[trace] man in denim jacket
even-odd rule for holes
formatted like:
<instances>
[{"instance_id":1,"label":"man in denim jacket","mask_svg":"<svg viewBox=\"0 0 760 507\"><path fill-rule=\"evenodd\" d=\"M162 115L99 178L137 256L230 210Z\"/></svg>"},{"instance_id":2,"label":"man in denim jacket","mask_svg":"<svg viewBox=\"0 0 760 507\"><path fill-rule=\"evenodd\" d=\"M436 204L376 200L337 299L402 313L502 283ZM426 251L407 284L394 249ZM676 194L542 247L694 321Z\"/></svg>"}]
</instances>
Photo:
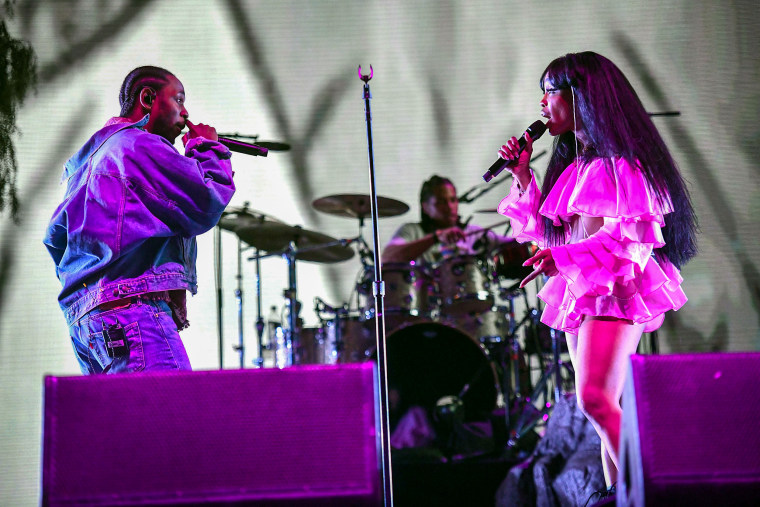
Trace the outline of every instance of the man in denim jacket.
<instances>
[{"instance_id":1,"label":"man in denim jacket","mask_svg":"<svg viewBox=\"0 0 760 507\"><path fill-rule=\"evenodd\" d=\"M192 369L178 332L188 325L185 301L186 291L196 294L196 236L214 227L235 191L228 149L218 142L214 127L190 123L185 105L185 93L181 82L165 69L147 66L135 69L126 77L120 92L121 116L110 119L65 165L63 179L68 179L65 198L52 217L44 242L56 265L56 273L63 287L58 299L67 322L77 358L83 374L132 372L144 370ZM190 130L181 138L186 148L184 157L172 145L185 126Z\"/></svg>"}]
</instances>

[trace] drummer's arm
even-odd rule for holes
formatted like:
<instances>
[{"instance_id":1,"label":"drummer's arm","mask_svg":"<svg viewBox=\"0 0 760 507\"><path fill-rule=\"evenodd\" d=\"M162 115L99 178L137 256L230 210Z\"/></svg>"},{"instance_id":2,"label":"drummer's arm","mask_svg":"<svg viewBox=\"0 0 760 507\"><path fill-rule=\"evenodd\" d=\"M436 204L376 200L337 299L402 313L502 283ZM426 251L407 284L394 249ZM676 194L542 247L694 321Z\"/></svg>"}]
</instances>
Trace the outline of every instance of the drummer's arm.
<instances>
[{"instance_id":1,"label":"drummer's arm","mask_svg":"<svg viewBox=\"0 0 760 507\"><path fill-rule=\"evenodd\" d=\"M434 233L430 233L417 240L411 241L407 241L403 238L399 237L392 238L386 246L382 253L381 259L383 263L398 262L409 262L416 259L439 241Z\"/></svg>"}]
</instances>

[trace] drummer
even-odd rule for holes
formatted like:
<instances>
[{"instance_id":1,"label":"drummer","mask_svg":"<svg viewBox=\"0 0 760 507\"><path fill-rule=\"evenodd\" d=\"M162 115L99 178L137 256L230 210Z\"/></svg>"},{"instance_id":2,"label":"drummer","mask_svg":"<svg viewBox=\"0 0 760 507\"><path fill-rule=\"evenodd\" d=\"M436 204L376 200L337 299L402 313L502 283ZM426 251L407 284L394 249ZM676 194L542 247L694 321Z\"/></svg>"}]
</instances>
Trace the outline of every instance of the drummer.
<instances>
[{"instance_id":1,"label":"drummer","mask_svg":"<svg viewBox=\"0 0 760 507\"><path fill-rule=\"evenodd\" d=\"M458 201L456 188L450 179L435 175L423 183L420 193L420 206L421 218L420 222L406 223L396 231L382 252L382 263L420 262L434 264L452 256L463 255L475 255L489 251L495 246L502 243L512 241L512 238L501 236L477 226L461 223L458 211Z\"/></svg>"}]
</instances>

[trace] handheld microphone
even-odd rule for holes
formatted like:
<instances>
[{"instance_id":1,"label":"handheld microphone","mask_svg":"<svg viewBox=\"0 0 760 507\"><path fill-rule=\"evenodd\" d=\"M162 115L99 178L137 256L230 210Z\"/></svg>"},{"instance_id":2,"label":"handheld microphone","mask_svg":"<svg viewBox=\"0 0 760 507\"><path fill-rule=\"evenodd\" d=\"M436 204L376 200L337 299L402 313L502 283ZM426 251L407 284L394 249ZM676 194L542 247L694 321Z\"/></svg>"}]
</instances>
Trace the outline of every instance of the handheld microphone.
<instances>
[{"instance_id":1,"label":"handheld microphone","mask_svg":"<svg viewBox=\"0 0 760 507\"><path fill-rule=\"evenodd\" d=\"M260 146L220 136L218 136L218 142L224 145L234 152L255 156L262 156L266 157L268 153L268 149Z\"/></svg>"},{"instance_id":2,"label":"handheld microphone","mask_svg":"<svg viewBox=\"0 0 760 507\"><path fill-rule=\"evenodd\" d=\"M517 159L507 160L499 158L488 170L483 176L484 182L488 182L495 178L504 168L517 164ZM546 130L546 126L542 121L538 120L527 128L525 132L529 134L533 141L534 141L540 138ZM518 139L519 153L522 153L526 145L525 135L524 134Z\"/></svg>"}]
</instances>

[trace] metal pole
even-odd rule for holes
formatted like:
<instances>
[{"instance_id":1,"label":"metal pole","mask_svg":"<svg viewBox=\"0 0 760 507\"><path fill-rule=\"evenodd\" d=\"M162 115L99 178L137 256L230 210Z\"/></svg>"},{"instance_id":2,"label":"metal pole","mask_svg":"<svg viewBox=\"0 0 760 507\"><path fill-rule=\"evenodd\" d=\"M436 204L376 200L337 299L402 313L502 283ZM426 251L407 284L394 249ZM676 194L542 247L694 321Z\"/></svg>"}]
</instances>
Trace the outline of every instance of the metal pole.
<instances>
[{"instance_id":1,"label":"metal pole","mask_svg":"<svg viewBox=\"0 0 760 507\"><path fill-rule=\"evenodd\" d=\"M238 325L238 345L234 348L239 354L239 359L240 369L244 368L244 354L245 354L243 325L243 299L242 276L242 242L238 236L237 245L237 273L236 277L237 281L237 286L235 291L235 295L237 303Z\"/></svg>"},{"instance_id":2,"label":"metal pole","mask_svg":"<svg viewBox=\"0 0 760 507\"><path fill-rule=\"evenodd\" d=\"M262 310L262 295L261 272L261 266L258 247L255 251L256 275L256 289L257 301L256 305L257 313L257 317L255 326L258 339L258 356L254 361L255 366L262 369L264 365L264 356L263 352L264 348L263 340L265 324L263 319Z\"/></svg>"},{"instance_id":3,"label":"metal pole","mask_svg":"<svg viewBox=\"0 0 760 507\"><path fill-rule=\"evenodd\" d=\"M378 376L380 397L381 445L384 502L386 507L392 507L393 503L391 458L390 453L390 429L388 403L388 383L386 365L387 356L386 351L384 311L384 283L382 279L382 269L380 255L380 246L378 224L377 197L373 156L370 101L371 97L369 82L373 75L373 70L370 65L370 75L362 75L360 65L358 71L359 78L364 82L363 91L367 129L369 172L372 224L373 228L374 268L375 279L373 285L373 294L375 298L375 320L377 355Z\"/></svg>"},{"instance_id":4,"label":"metal pole","mask_svg":"<svg viewBox=\"0 0 760 507\"><path fill-rule=\"evenodd\" d=\"M217 317L218 343L219 353L219 370L223 369L223 324L222 311L223 305L222 282L221 242L221 228L217 225L214 229L214 253L216 260L216 279Z\"/></svg>"}]
</instances>

